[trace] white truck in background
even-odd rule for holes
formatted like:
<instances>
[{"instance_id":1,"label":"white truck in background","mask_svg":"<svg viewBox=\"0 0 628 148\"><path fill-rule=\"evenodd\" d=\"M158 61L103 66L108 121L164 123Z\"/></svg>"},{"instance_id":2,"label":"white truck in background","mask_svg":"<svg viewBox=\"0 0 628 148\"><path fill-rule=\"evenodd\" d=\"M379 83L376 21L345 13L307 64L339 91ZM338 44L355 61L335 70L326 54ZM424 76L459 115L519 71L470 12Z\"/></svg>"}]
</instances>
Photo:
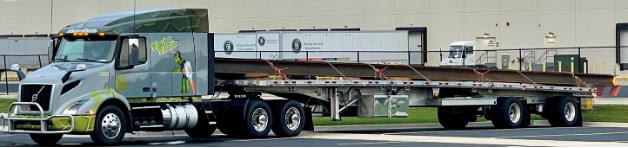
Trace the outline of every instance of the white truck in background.
<instances>
[{"instance_id":1,"label":"white truck in background","mask_svg":"<svg viewBox=\"0 0 628 148\"><path fill-rule=\"evenodd\" d=\"M497 44L493 38L485 37L478 37L478 41L456 41L451 43L449 51L442 51L444 52L448 52L448 56L440 61L440 67L470 67L484 69L497 69L498 66L496 60L492 61L488 59L495 59L495 52L491 52L479 51L477 50L486 50L497 46ZM479 42L484 44L476 44Z\"/></svg>"},{"instance_id":2,"label":"white truck in background","mask_svg":"<svg viewBox=\"0 0 628 148\"><path fill-rule=\"evenodd\" d=\"M416 47L420 45L410 45L408 31L259 31L254 33L230 33L216 34L214 39L215 45L216 57L229 58L250 58L276 60L305 61L328 61L351 62L386 64L421 64L421 49L417 50L409 47Z\"/></svg>"}]
</instances>

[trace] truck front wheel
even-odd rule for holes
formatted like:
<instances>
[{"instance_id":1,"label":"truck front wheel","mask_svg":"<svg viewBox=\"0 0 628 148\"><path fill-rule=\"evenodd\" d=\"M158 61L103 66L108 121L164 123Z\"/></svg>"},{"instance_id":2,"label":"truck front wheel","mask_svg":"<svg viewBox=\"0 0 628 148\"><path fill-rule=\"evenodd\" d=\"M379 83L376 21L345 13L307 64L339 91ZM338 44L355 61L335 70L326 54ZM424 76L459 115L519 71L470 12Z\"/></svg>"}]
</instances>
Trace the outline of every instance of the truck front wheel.
<instances>
[{"instance_id":1,"label":"truck front wheel","mask_svg":"<svg viewBox=\"0 0 628 148\"><path fill-rule=\"evenodd\" d=\"M125 116L121 109L114 105L108 105L98 111L95 122L94 131L90 135L90 136L94 143L99 144L107 145L111 145L116 144L122 141L125 134L126 129L126 125Z\"/></svg>"},{"instance_id":2,"label":"truck front wheel","mask_svg":"<svg viewBox=\"0 0 628 148\"><path fill-rule=\"evenodd\" d=\"M63 135L64 134L30 134L31 139L36 143L40 145L47 146L54 145L62 139Z\"/></svg>"},{"instance_id":3,"label":"truck front wheel","mask_svg":"<svg viewBox=\"0 0 628 148\"><path fill-rule=\"evenodd\" d=\"M293 100L283 101L273 106L273 112L275 120L273 122L273 126L272 130L275 135L281 137L289 137L296 136L300 134L304 126L305 122L305 116L304 111L300 103Z\"/></svg>"}]
</instances>

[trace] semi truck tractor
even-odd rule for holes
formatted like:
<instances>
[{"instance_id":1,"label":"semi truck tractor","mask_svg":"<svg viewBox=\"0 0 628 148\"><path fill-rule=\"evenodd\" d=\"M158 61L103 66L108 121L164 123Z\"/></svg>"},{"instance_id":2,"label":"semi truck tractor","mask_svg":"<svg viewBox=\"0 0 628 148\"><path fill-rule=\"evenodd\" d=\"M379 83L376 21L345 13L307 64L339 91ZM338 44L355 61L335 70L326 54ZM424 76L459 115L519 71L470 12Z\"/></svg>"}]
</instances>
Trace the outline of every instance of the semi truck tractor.
<instances>
[{"instance_id":1,"label":"semi truck tractor","mask_svg":"<svg viewBox=\"0 0 628 148\"><path fill-rule=\"evenodd\" d=\"M331 120L342 121L341 115L366 118L408 117L408 107L438 107L438 121L444 128L463 128L481 116L491 120L496 128L517 128L529 125L531 114L541 114L554 126L581 126L580 98L594 98L597 92L596 86L614 85L614 75L592 74L545 73L507 70L484 71L467 68L428 67L412 65L398 65L313 61L293 61L239 58L215 58L215 44L226 45L222 42L214 42L215 35L209 32L208 9L161 8L108 13L61 29L53 39L54 43L52 63L28 75L20 82L18 100L10 105L5 133L29 133L32 140L41 145L55 144L66 134L89 135L95 143L108 145L119 144L126 133L149 131L184 130L190 137L210 137L216 129L230 137L264 138L271 132L280 137L298 136L303 130L314 130L310 105L317 103L326 107ZM292 80L285 77L280 80L268 80L268 75L308 75L348 78L340 80ZM262 93L269 93L286 99L273 100L265 99ZM216 97L222 93L230 94L227 98ZM215 96L206 100L201 97L210 95Z\"/></svg>"}]
</instances>

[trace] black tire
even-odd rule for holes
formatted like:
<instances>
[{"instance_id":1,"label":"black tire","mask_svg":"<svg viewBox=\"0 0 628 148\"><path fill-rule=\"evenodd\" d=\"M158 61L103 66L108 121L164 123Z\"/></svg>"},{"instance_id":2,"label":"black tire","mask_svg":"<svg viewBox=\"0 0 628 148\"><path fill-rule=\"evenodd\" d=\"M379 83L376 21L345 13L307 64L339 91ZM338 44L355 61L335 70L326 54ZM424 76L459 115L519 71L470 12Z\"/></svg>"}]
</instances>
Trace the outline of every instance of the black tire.
<instances>
[{"instance_id":1,"label":"black tire","mask_svg":"<svg viewBox=\"0 0 628 148\"><path fill-rule=\"evenodd\" d=\"M492 121L493 125L497 128L517 128L522 126L524 122L525 118L525 115L524 108L521 102L518 98L504 98L498 100L498 103L493 111L494 116L493 117ZM510 114L513 114L513 118L511 120Z\"/></svg>"},{"instance_id":2,"label":"black tire","mask_svg":"<svg viewBox=\"0 0 628 148\"><path fill-rule=\"evenodd\" d=\"M210 120L215 118L214 117L213 115L208 115L203 111L205 110L199 110L198 113L198 121L195 127L190 129L186 129L184 130L188 136L195 138L206 138L211 137L215 131L217 127L215 125L211 125L209 124ZM211 119L207 119L210 118L212 118Z\"/></svg>"},{"instance_id":3,"label":"black tire","mask_svg":"<svg viewBox=\"0 0 628 148\"><path fill-rule=\"evenodd\" d=\"M246 112L246 116L244 126L246 127L236 127L234 128L244 129L244 131L239 133L238 134L234 136L239 136L253 138L261 138L266 137L272 128L273 124L273 119L272 112L268 104L261 100L252 100L254 99L250 100L247 106ZM265 122L266 126L265 126L260 130L259 131L254 127L253 122L262 121L264 121L265 119ZM265 114L263 118L259 115L257 119L253 118L254 113L257 113L257 111L265 112ZM259 119L264 119L262 120L257 120Z\"/></svg>"},{"instance_id":4,"label":"black tire","mask_svg":"<svg viewBox=\"0 0 628 148\"><path fill-rule=\"evenodd\" d=\"M243 124L240 124L234 121L232 120L234 119L225 118L221 118L220 121L217 121L217 128L218 128L220 132L230 137L240 137L241 135L239 130L237 129L243 127Z\"/></svg>"},{"instance_id":5,"label":"black tire","mask_svg":"<svg viewBox=\"0 0 628 148\"><path fill-rule=\"evenodd\" d=\"M455 114L454 111L454 107L438 107L437 114L438 120L441 126L445 128L456 129L460 129L465 128L468 124L471 117L475 117L475 115L473 114L469 114L469 112L466 112L466 109L460 108L463 113L461 114Z\"/></svg>"},{"instance_id":6,"label":"black tire","mask_svg":"<svg viewBox=\"0 0 628 148\"><path fill-rule=\"evenodd\" d=\"M547 119L551 126L558 127L570 127L575 126L579 123L581 111L575 98L567 97L563 97L561 98L555 98L555 100L551 100L552 103L550 103L547 109Z\"/></svg>"},{"instance_id":7,"label":"black tire","mask_svg":"<svg viewBox=\"0 0 628 148\"><path fill-rule=\"evenodd\" d=\"M279 137L291 137L299 135L303 129L305 122L305 114L301 104L293 100L283 101L273 106L273 117L274 117L272 130L275 135ZM291 128L287 125L288 123L293 124L297 124ZM286 117L289 112L293 115L289 115L288 120ZM297 118L298 123L292 118Z\"/></svg>"},{"instance_id":8,"label":"black tire","mask_svg":"<svg viewBox=\"0 0 628 148\"><path fill-rule=\"evenodd\" d=\"M94 143L104 145L112 145L120 143L123 139L126 132L126 120L125 115L122 110L118 107L114 105L107 105L99 110L97 114L95 122L94 131L89 135ZM116 123L120 126L117 128L111 128L116 132L112 132L103 130L103 123ZM109 136L105 136L106 133Z\"/></svg>"},{"instance_id":9,"label":"black tire","mask_svg":"<svg viewBox=\"0 0 628 148\"><path fill-rule=\"evenodd\" d=\"M45 146L49 146L54 145L57 143L62 139L63 135L64 134L30 134L31 139L36 143L39 145Z\"/></svg>"}]
</instances>

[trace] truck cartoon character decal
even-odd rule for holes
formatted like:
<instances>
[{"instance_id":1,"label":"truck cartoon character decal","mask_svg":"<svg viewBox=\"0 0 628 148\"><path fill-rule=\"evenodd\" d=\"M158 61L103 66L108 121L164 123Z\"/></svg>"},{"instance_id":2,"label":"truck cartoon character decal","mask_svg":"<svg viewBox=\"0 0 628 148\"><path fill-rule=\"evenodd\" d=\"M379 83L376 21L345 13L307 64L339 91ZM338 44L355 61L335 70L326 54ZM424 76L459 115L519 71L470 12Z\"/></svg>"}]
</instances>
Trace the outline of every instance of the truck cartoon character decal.
<instances>
[{"instance_id":1,"label":"truck cartoon character decal","mask_svg":"<svg viewBox=\"0 0 628 148\"><path fill-rule=\"evenodd\" d=\"M193 93L195 93L194 83L192 79L193 70L190 62L186 60L182 59L180 52L181 51L176 51L174 55L174 60L179 65L174 67L173 72L177 73L182 72L183 74L181 84L181 93L188 93L191 86Z\"/></svg>"}]
</instances>

